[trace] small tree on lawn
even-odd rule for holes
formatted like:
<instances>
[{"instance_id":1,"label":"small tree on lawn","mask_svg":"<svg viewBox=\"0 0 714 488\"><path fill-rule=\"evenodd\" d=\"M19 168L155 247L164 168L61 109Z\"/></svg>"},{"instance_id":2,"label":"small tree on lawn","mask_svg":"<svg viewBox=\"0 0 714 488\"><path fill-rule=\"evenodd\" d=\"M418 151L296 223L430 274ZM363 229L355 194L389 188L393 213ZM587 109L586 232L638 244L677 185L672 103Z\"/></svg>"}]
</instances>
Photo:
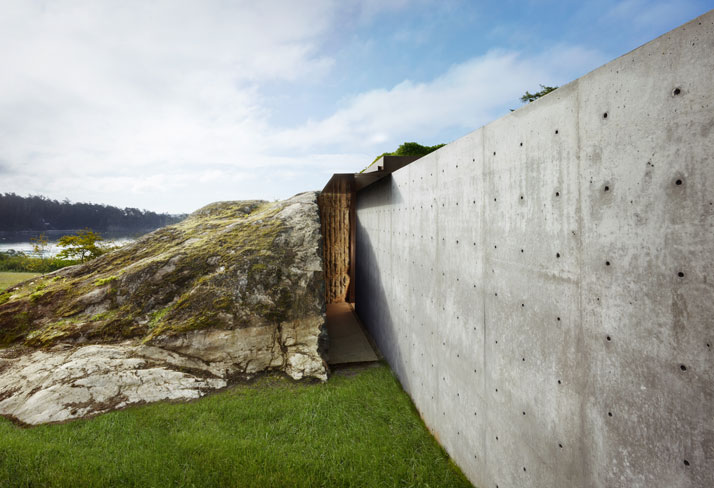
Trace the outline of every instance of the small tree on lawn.
<instances>
[{"instance_id":1,"label":"small tree on lawn","mask_svg":"<svg viewBox=\"0 0 714 488\"><path fill-rule=\"evenodd\" d=\"M69 235L61 237L57 244L64 249L58 255L59 258L64 259L78 260L82 263L86 261L97 257L107 252L107 249L98 243L104 240L102 236L88 228L78 232L76 235Z\"/></svg>"},{"instance_id":2,"label":"small tree on lawn","mask_svg":"<svg viewBox=\"0 0 714 488\"><path fill-rule=\"evenodd\" d=\"M33 248L33 253L37 256L43 261L44 261L45 256L48 251L49 243L44 233L42 233L37 237L30 238Z\"/></svg>"}]
</instances>

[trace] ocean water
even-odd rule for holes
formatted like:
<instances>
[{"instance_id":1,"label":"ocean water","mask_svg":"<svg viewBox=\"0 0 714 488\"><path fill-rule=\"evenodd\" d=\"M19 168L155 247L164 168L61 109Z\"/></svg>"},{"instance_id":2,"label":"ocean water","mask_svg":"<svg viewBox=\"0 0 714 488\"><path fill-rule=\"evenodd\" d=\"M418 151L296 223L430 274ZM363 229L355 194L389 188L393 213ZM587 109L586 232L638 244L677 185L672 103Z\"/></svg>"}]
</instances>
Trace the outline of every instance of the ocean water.
<instances>
[{"instance_id":1,"label":"ocean water","mask_svg":"<svg viewBox=\"0 0 714 488\"><path fill-rule=\"evenodd\" d=\"M7 252L9 251L22 252L31 256L35 254L34 252L33 243L29 241L9 242L4 242L0 241L0 252ZM133 237L121 237L116 239L105 239L103 243L112 245L123 246L137 240ZM45 254L46 258L55 256L63 249L57 245L57 241L48 243Z\"/></svg>"}]
</instances>

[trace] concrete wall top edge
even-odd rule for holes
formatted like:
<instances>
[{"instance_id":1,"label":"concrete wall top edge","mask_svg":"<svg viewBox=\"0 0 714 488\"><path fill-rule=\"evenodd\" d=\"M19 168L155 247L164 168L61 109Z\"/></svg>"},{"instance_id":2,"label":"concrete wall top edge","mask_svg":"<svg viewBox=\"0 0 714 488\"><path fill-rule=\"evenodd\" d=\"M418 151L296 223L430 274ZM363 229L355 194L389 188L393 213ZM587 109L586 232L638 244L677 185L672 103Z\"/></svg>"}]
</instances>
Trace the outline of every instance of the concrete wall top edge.
<instances>
[{"instance_id":1,"label":"concrete wall top edge","mask_svg":"<svg viewBox=\"0 0 714 488\"><path fill-rule=\"evenodd\" d=\"M525 105L458 138L440 149L418 159L415 163L426 164L435 160L449 151L449 147L455 143L462 144L475 137L479 137L479 131L487 130L494 125L510 118L519 118L545 105L556 103L559 99L567 97L570 92L576 90L579 83L590 79L610 70L624 59L631 59L633 55L654 49L658 42L666 39L676 31L685 30L690 27L709 26L714 30L714 9L698 17L632 50L613 59L607 63L576 79L561 86L555 91L531 103ZM404 171L409 165L394 172Z\"/></svg>"}]
</instances>

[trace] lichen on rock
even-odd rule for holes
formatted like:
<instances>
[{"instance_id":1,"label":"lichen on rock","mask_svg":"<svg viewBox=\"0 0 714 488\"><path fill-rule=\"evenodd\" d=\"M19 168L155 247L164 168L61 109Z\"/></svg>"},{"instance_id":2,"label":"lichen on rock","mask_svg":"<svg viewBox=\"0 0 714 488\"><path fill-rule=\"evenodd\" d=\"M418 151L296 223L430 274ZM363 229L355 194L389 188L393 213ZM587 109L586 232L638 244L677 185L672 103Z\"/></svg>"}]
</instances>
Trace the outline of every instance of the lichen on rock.
<instances>
[{"instance_id":1,"label":"lichen on rock","mask_svg":"<svg viewBox=\"0 0 714 488\"><path fill-rule=\"evenodd\" d=\"M281 202L246 201L213 203L197 211L181 223L157 230L128 245L84 264L67 268L22 283L0 294L0 352L0 413L31 424L43 418L17 406L20 397L23 405L41 405L35 397L41 393L48 402L57 396L46 392L66 391L57 383L20 385L11 378L26 375L25 360L64 364L79 357L110 352L127 360L116 361L114 371L103 371L104 382L115 382L116 395L101 399L86 391L89 399L77 402L85 407L62 409L46 416L45 421L72 418L107 410L91 404L121 406L134 403L121 382L146 375L147 368L132 360L139 351L158 350L186 359L198 361L205 366L188 370L178 361L169 362L160 354L146 363L167 373L151 378L181 383L188 397L223 386L233 377L280 369L295 379L310 378L326 379L327 367L317 346L324 331L324 282L322 270L320 225L315 192L301 194ZM69 391L85 389L75 378ZM36 390L30 398L22 396Z\"/></svg>"}]
</instances>

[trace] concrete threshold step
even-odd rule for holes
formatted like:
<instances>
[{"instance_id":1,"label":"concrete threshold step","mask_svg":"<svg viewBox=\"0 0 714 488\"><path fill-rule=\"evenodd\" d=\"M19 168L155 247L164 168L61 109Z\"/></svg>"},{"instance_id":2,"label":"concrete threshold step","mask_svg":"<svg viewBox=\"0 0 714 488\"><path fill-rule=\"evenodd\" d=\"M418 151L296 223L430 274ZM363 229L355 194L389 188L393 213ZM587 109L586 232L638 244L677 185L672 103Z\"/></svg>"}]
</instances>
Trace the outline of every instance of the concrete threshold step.
<instances>
[{"instance_id":1,"label":"concrete threshold step","mask_svg":"<svg viewBox=\"0 0 714 488\"><path fill-rule=\"evenodd\" d=\"M335 365L376 362L379 358L369 341L352 305L348 303L327 304L327 328L329 339L328 364Z\"/></svg>"}]
</instances>

